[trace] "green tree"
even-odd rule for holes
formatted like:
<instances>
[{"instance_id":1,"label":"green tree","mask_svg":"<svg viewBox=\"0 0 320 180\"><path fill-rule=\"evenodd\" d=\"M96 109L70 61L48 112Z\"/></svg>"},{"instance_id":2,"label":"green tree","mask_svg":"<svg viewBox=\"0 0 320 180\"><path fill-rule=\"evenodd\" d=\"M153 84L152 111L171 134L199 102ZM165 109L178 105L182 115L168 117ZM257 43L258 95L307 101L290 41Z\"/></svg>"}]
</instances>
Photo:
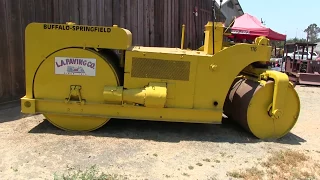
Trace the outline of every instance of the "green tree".
<instances>
[{"instance_id":1,"label":"green tree","mask_svg":"<svg viewBox=\"0 0 320 180\"><path fill-rule=\"evenodd\" d=\"M307 42L307 40L303 38L300 39L296 38L291 38L293 39L289 39L285 42L288 43L297 43L298 42L303 43Z\"/></svg>"},{"instance_id":2,"label":"green tree","mask_svg":"<svg viewBox=\"0 0 320 180\"><path fill-rule=\"evenodd\" d=\"M284 41L271 41L271 45L274 46L276 46L278 48L283 48L284 46Z\"/></svg>"},{"instance_id":3,"label":"green tree","mask_svg":"<svg viewBox=\"0 0 320 180\"><path fill-rule=\"evenodd\" d=\"M316 26L318 25L314 23L312 24L311 24L303 31L307 33L307 37L309 42L313 43L317 42L318 38L318 34L320 33L320 27Z\"/></svg>"}]
</instances>

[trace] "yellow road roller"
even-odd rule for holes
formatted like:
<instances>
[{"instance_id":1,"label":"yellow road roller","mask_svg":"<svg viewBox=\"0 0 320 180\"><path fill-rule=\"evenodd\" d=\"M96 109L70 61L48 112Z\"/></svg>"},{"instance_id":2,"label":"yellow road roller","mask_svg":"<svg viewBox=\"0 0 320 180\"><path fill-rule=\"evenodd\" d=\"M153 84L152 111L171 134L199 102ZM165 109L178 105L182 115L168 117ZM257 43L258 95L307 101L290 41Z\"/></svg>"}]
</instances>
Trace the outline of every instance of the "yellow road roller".
<instances>
[{"instance_id":1,"label":"yellow road roller","mask_svg":"<svg viewBox=\"0 0 320 180\"><path fill-rule=\"evenodd\" d=\"M298 118L300 110L300 101L298 95L286 74L268 69L266 65L270 59L272 48L269 44L269 39L262 37L257 37L253 43L241 43L231 44L224 41L226 29L221 22L208 22L205 26L204 45L197 50L183 49L183 40L180 48L132 46L132 32L116 25L110 27L79 25L72 23L61 24L43 23L30 23L25 30L25 50L26 94L21 99L21 108L23 113L34 114L43 114L46 119L58 128L73 131L91 131L99 128L107 123L109 118L194 123L220 124L224 115L236 122L259 139L279 138L287 134L294 126Z\"/></svg>"}]
</instances>

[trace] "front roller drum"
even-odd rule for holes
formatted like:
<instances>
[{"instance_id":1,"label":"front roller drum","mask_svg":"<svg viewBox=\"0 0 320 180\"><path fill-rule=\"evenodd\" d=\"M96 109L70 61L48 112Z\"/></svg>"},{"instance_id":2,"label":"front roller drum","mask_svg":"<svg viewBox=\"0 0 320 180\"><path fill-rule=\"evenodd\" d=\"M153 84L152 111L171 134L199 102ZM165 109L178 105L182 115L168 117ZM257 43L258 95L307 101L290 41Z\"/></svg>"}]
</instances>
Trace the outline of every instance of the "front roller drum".
<instances>
[{"instance_id":1,"label":"front roller drum","mask_svg":"<svg viewBox=\"0 0 320 180\"><path fill-rule=\"evenodd\" d=\"M283 108L283 112L281 117L277 119L273 119L270 114L271 106L273 99L274 81L269 80L265 83L260 83L256 81L245 79L238 78L235 79L226 99L224 110L225 115L239 124L248 131L258 138L263 139L275 139L280 138L287 134L294 126L297 121L300 111L300 101L297 93L295 90L293 85L289 83L285 99L285 104Z\"/></svg>"}]
</instances>

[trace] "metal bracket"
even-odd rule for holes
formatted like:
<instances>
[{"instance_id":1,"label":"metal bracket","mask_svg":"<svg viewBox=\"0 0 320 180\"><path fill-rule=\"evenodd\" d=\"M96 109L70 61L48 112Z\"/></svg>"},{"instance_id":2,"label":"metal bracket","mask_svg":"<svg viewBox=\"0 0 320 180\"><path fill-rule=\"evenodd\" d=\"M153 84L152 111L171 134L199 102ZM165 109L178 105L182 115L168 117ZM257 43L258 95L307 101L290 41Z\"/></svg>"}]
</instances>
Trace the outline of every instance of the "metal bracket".
<instances>
[{"instance_id":1,"label":"metal bracket","mask_svg":"<svg viewBox=\"0 0 320 180\"><path fill-rule=\"evenodd\" d=\"M81 91L81 86L77 85L72 85L70 86L70 90L69 97L67 98L65 98L65 103L75 103L83 105L85 104L85 100L83 98L82 100L80 89Z\"/></svg>"},{"instance_id":2,"label":"metal bracket","mask_svg":"<svg viewBox=\"0 0 320 180\"><path fill-rule=\"evenodd\" d=\"M262 74L261 74L260 78L266 80L270 79L270 78L274 80L273 100L271 105L268 107L269 115L274 119L279 119L281 116L283 112L282 109L284 108L285 104L285 99L289 82L289 77L285 74L277 71L273 71L267 70L267 71Z\"/></svg>"}]
</instances>

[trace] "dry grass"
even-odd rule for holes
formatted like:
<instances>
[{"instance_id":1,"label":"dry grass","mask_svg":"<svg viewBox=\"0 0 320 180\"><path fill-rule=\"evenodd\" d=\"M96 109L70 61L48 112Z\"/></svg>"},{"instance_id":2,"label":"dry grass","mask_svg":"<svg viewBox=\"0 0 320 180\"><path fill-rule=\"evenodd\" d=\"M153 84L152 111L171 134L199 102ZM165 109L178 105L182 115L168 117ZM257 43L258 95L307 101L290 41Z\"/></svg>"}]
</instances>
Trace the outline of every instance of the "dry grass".
<instances>
[{"instance_id":1,"label":"dry grass","mask_svg":"<svg viewBox=\"0 0 320 180\"><path fill-rule=\"evenodd\" d=\"M319 173L317 176L317 172L318 174L320 170L316 163L312 162L312 159L303 153L295 151L289 150L285 150L287 151L274 152L271 157L269 157L267 161L262 163L262 166L266 168L268 173L268 177L274 179L288 179L289 177L293 179L304 179L308 180L315 179L319 178Z\"/></svg>"},{"instance_id":2,"label":"dry grass","mask_svg":"<svg viewBox=\"0 0 320 180\"><path fill-rule=\"evenodd\" d=\"M262 163L263 166L269 168L270 168L273 166L279 167L282 171L286 171L290 166L295 167L296 167L301 163L308 160L309 158L309 157L302 153L295 151L290 150L286 150L286 151L273 152L272 156L270 157L269 157L268 161Z\"/></svg>"},{"instance_id":3,"label":"dry grass","mask_svg":"<svg viewBox=\"0 0 320 180\"><path fill-rule=\"evenodd\" d=\"M65 174L59 175L55 173L54 176L54 180L95 180L122 180L127 179L127 177L115 175L116 174L106 174L102 172L99 172L96 165L94 165L89 168L84 170L85 171L78 169L76 170L72 168L68 170Z\"/></svg>"},{"instance_id":4,"label":"dry grass","mask_svg":"<svg viewBox=\"0 0 320 180\"><path fill-rule=\"evenodd\" d=\"M320 164L313 162L312 158L311 158L304 154L300 152L291 150L286 150L284 151L272 152L271 156L264 162L259 163L264 170L260 170L256 167L249 168L241 171L228 172L227 175L236 178L242 178L246 180L258 180L266 178L268 179L289 180L293 179L298 180L313 180L320 179Z\"/></svg>"},{"instance_id":5,"label":"dry grass","mask_svg":"<svg viewBox=\"0 0 320 180\"><path fill-rule=\"evenodd\" d=\"M264 175L264 171L257 169L259 168L253 167L251 168L245 169L244 171L236 172L238 171L228 172L227 175L235 178L242 178L248 180L258 180L262 179Z\"/></svg>"}]
</instances>

